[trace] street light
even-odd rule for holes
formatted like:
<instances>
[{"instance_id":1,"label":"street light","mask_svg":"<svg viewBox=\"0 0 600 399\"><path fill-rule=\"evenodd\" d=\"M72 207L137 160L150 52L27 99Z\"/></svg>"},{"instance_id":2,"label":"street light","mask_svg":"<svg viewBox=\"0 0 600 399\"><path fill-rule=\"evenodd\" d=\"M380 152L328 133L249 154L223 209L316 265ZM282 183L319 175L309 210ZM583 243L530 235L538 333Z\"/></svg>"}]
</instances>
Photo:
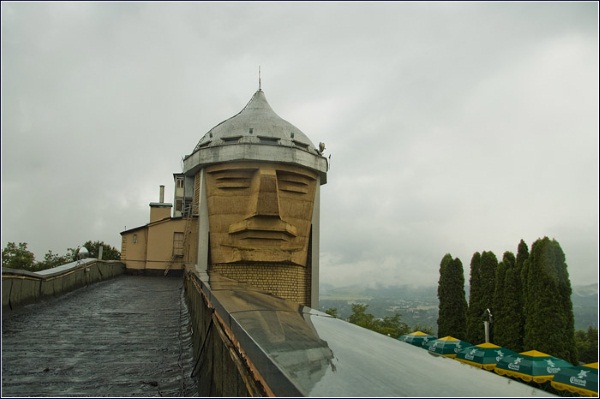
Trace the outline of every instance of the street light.
<instances>
[{"instance_id":1,"label":"street light","mask_svg":"<svg viewBox=\"0 0 600 399\"><path fill-rule=\"evenodd\" d=\"M483 312L482 317L485 317L487 313L487 315L488 319L483 322L484 324L485 342L489 342L489 335L490 324L492 324L493 323L492 316L491 312L489 308L488 308Z\"/></svg>"}]
</instances>

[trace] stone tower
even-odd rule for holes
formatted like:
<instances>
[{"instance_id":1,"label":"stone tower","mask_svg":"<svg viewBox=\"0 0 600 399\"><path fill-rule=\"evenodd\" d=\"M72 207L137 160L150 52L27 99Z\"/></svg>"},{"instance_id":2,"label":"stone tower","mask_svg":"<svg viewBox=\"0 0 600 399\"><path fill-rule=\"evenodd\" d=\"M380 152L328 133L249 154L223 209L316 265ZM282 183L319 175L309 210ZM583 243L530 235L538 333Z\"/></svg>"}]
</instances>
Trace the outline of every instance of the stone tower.
<instances>
[{"instance_id":1,"label":"stone tower","mask_svg":"<svg viewBox=\"0 0 600 399\"><path fill-rule=\"evenodd\" d=\"M319 206L320 186L326 183L327 159L322 155L323 147L317 149L303 132L277 115L268 104L264 92L259 88L242 111L212 128L200 140L191 154L185 157L183 174L194 190L192 201L193 213L198 215L198 246L197 265L200 270L219 273L224 276L250 284L280 297L313 307L318 307L319 247Z\"/></svg>"}]
</instances>

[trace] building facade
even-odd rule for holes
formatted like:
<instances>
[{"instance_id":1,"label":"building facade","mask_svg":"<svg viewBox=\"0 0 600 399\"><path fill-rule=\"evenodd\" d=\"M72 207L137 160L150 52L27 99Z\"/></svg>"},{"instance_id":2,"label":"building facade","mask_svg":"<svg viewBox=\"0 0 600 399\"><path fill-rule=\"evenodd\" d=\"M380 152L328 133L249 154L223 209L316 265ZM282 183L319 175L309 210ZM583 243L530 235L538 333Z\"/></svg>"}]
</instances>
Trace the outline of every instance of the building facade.
<instances>
[{"instance_id":1,"label":"building facade","mask_svg":"<svg viewBox=\"0 0 600 399\"><path fill-rule=\"evenodd\" d=\"M269 105L260 87L242 111L212 128L201 138L191 153L183 160L183 172L174 174L175 185L174 204L171 215L171 204L151 204L151 220L148 225L122 232L123 239L122 254L128 268L181 269L186 264L195 265L199 271L212 272L258 287L280 297L313 307L318 305L320 186L326 183L328 165L323 153L324 145L315 146L303 132L277 115ZM146 248L133 243L135 234L146 239Z\"/></svg>"},{"instance_id":2,"label":"building facade","mask_svg":"<svg viewBox=\"0 0 600 399\"><path fill-rule=\"evenodd\" d=\"M189 246L195 243L196 218L177 215L174 209L172 214L172 204L164 202L164 186L160 186L160 201L150 203L150 216L148 224L121 232L121 259L130 273L145 272L155 273L160 272L167 274L170 270L179 271L184 269L186 263L195 262L195 247L192 251ZM187 241L187 249L185 245Z\"/></svg>"}]
</instances>

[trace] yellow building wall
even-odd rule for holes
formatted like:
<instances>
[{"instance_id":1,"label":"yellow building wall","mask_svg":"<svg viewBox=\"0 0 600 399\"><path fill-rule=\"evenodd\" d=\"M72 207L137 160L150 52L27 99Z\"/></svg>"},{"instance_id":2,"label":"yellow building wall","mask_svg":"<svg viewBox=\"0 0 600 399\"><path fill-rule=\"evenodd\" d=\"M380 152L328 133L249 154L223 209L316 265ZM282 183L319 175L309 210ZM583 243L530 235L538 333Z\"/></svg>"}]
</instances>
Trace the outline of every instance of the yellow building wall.
<instances>
[{"instance_id":1,"label":"yellow building wall","mask_svg":"<svg viewBox=\"0 0 600 399\"><path fill-rule=\"evenodd\" d=\"M164 204L154 203L150 205L150 224L170 217L171 213L171 204Z\"/></svg>"},{"instance_id":2,"label":"yellow building wall","mask_svg":"<svg viewBox=\"0 0 600 399\"><path fill-rule=\"evenodd\" d=\"M195 265L197 252L197 218L191 219L165 219L142 227L133 231L122 233L121 254L121 260L129 270L142 270L146 269L159 270L179 270L184 268L184 263ZM173 247L175 232L182 233L184 240L182 244L184 256L173 258L174 252Z\"/></svg>"},{"instance_id":3,"label":"yellow building wall","mask_svg":"<svg viewBox=\"0 0 600 399\"><path fill-rule=\"evenodd\" d=\"M175 232L184 234L186 225L186 219L180 219L174 220L169 220L148 224L148 239L147 244L146 269L159 269L163 270L167 268L171 270L179 270L183 268L183 257L176 258L172 263L173 255L173 240Z\"/></svg>"},{"instance_id":4,"label":"yellow building wall","mask_svg":"<svg viewBox=\"0 0 600 399\"><path fill-rule=\"evenodd\" d=\"M187 264L192 265L196 264L197 259L198 247L198 218L194 218L186 222L186 226L187 232L184 232L186 239L184 243L184 262Z\"/></svg>"},{"instance_id":5,"label":"yellow building wall","mask_svg":"<svg viewBox=\"0 0 600 399\"><path fill-rule=\"evenodd\" d=\"M121 256L121 261L125 264L127 269L144 269L146 264L147 228L142 228L122 235Z\"/></svg>"}]
</instances>

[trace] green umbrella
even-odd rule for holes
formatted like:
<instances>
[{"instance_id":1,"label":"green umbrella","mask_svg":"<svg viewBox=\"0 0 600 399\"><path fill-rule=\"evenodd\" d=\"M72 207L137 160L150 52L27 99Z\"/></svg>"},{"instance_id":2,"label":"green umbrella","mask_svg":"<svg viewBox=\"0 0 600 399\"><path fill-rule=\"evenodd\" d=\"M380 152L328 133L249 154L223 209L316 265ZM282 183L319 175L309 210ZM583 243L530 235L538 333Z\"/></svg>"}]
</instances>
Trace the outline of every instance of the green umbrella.
<instances>
[{"instance_id":1,"label":"green umbrella","mask_svg":"<svg viewBox=\"0 0 600 399\"><path fill-rule=\"evenodd\" d=\"M555 374L551 384L556 390L567 391L578 394L582 396L598 397L598 363L596 362L580 366L566 368Z\"/></svg>"},{"instance_id":2,"label":"green umbrella","mask_svg":"<svg viewBox=\"0 0 600 399\"><path fill-rule=\"evenodd\" d=\"M499 360L508 355L517 355L517 353L515 352L491 343L483 343L478 345L465 348L456 354L455 360L480 368L488 370L493 370Z\"/></svg>"},{"instance_id":3,"label":"green umbrella","mask_svg":"<svg viewBox=\"0 0 600 399\"><path fill-rule=\"evenodd\" d=\"M469 343L450 336L446 336L429 342L428 345L428 350L430 354L436 355L440 355L446 357L454 358L458 352L467 347L474 346Z\"/></svg>"},{"instance_id":4,"label":"green umbrella","mask_svg":"<svg viewBox=\"0 0 600 399\"><path fill-rule=\"evenodd\" d=\"M401 341L406 342L415 346L421 347L425 347L430 341L437 339L437 337L420 331L416 331L409 334L405 334L397 338Z\"/></svg>"},{"instance_id":5,"label":"green umbrella","mask_svg":"<svg viewBox=\"0 0 600 399\"><path fill-rule=\"evenodd\" d=\"M537 383L542 383L550 380L559 372L565 368L573 367L573 365L566 361L535 350L532 350L514 355L505 356L498 362L494 370L498 374L518 378L526 382L533 381Z\"/></svg>"}]
</instances>

